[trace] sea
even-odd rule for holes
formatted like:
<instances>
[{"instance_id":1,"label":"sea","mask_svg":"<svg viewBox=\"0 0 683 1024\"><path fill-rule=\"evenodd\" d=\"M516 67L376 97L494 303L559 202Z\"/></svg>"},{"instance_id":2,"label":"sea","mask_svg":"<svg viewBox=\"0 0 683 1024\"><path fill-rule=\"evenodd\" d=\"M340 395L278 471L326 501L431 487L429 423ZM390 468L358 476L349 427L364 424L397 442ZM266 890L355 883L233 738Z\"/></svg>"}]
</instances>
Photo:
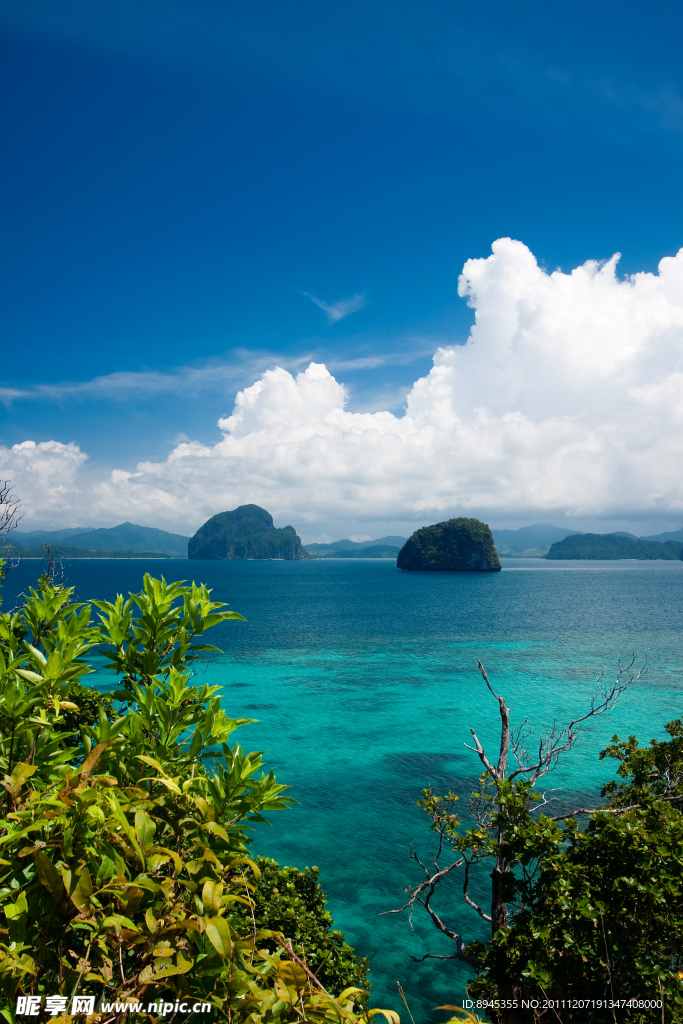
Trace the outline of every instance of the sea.
<instances>
[{"instance_id":1,"label":"sea","mask_svg":"<svg viewBox=\"0 0 683 1024\"><path fill-rule=\"evenodd\" d=\"M408 1020L396 987L399 982L417 1023L448 1019L436 1006L460 1004L470 972L454 960L433 958L453 953L451 942L431 925L423 909L395 914L405 901L404 888L418 884L434 860L435 836L417 802L424 787L462 795L462 814L482 768L472 747L471 728L492 755L500 738L499 708L480 677L476 662L481 658L493 686L510 707L512 724L531 731L529 746L545 732L585 713L598 686L607 686L633 662L634 680L612 711L586 722L575 746L542 783L550 813L593 804L617 765L598 756L612 737L665 738L664 723L683 715L683 563L674 561L552 561L505 558L501 573L402 572L391 560L351 559L306 561L78 560L65 571L78 599L107 598L141 589L143 573L204 583L248 621L230 621L213 630L212 640L222 649L198 668L203 680L219 686L226 714L256 719L234 735L246 750L258 750L298 804L254 830L253 851L296 866L317 865L333 918L357 952L371 961L372 1005L392 1009ZM485 924L464 902L455 871L433 903L447 926L465 938L486 938ZM5 582L3 608L36 577L39 563L28 560L12 571ZM101 673L89 678L103 689L113 688L113 677ZM487 878L476 878L472 893L485 901Z\"/></svg>"}]
</instances>

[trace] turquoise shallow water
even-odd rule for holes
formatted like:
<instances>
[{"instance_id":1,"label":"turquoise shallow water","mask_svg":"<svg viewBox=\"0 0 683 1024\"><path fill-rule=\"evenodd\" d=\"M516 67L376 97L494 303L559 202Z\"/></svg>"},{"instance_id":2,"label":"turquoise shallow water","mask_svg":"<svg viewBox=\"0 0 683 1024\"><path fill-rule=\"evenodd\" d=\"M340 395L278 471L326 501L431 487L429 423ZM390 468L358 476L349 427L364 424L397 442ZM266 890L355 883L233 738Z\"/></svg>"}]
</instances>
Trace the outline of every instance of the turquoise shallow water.
<instances>
[{"instance_id":1,"label":"turquoise shallow water","mask_svg":"<svg viewBox=\"0 0 683 1024\"><path fill-rule=\"evenodd\" d=\"M414 803L425 785L467 793L479 774L479 760L465 748L471 725L490 749L500 735L497 709L475 669L480 656L517 722L529 716L538 729L574 716L587 706L599 672L609 679L633 653L649 660L646 675L632 686L612 713L588 723L579 742L549 780L558 811L574 801L593 801L613 767L596 756L613 734L662 737L664 722L683 713L683 562L554 562L506 559L501 574L402 574L390 561L356 560L293 562L82 561L68 569L80 599L139 589L142 572L202 580L249 621L224 624L214 638L224 652L202 667L208 679L222 687L226 712L260 720L240 731L243 747L267 750L266 760L300 805L275 817L273 829L259 828L257 850L289 864L318 864L333 916L358 951L372 959L374 1004L400 1010L395 981L402 982L417 1022L441 1018L432 1007L462 998L468 972L456 964L431 960L415 967L409 955L450 952L448 944L418 915L412 931L405 917L380 915L402 903L402 887L418 877L409 856L411 842L424 857L432 850L431 834ZM481 935L479 918L459 903L454 885L440 903L446 921L467 936ZM15 569L5 590L19 589L35 575L36 562Z\"/></svg>"}]
</instances>

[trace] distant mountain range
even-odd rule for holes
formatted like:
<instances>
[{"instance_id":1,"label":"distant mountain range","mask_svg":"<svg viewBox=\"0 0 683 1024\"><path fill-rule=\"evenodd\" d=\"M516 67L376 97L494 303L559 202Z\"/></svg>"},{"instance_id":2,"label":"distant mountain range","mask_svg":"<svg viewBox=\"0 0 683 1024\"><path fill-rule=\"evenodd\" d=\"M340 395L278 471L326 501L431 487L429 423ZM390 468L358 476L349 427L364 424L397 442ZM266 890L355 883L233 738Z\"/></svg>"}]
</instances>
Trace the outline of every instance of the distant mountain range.
<instances>
[{"instance_id":1,"label":"distant mountain range","mask_svg":"<svg viewBox=\"0 0 683 1024\"><path fill-rule=\"evenodd\" d=\"M619 536L653 542L660 542L664 543L670 541L683 542L683 528L676 531L667 532L657 535L653 535L636 538L633 534L620 532L612 534L614 536Z\"/></svg>"},{"instance_id":2,"label":"distant mountain range","mask_svg":"<svg viewBox=\"0 0 683 1024\"><path fill-rule=\"evenodd\" d=\"M520 529L492 529L497 550L500 558L545 558L552 548L569 537L616 538L625 538L633 541L666 544L669 540L683 544L683 529L672 530L666 534L656 534L649 537L638 537L618 529L608 534L584 534L583 530L569 529L563 526L552 526L547 523L538 523L534 526L524 526ZM664 554L652 555L652 549L642 548L643 553L650 550L650 554L610 555L559 555L554 553L549 557L556 558L602 557L635 558L678 558L678 555ZM579 547L567 544L562 550L569 551L579 551ZM608 542L609 550L623 549ZM592 544L592 550L598 551L596 540ZM628 550L636 551L635 547Z\"/></svg>"},{"instance_id":3,"label":"distant mountain range","mask_svg":"<svg viewBox=\"0 0 683 1024\"><path fill-rule=\"evenodd\" d=\"M6 537L15 556L41 557L44 552L43 543L52 544L54 554L62 554L66 557L140 557L162 555L174 558L187 558L189 537L150 527L146 527L126 522L115 527L97 529L77 527L54 530L13 531ZM498 557L531 557L542 558L548 555L552 546L569 538L590 535L549 524L535 524L518 530L492 529ZM408 538L391 535L365 541L353 541L347 538L327 543L305 544L305 551L315 558L396 558ZM618 531L610 534L591 534L592 537L608 537L663 544L670 542L683 543L683 528L640 538L632 534ZM656 556L671 558L670 546L667 554ZM635 554L625 554L618 557L639 557ZM654 557L643 553L640 557Z\"/></svg>"},{"instance_id":4,"label":"distant mountain range","mask_svg":"<svg viewBox=\"0 0 683 1024\"><path fill-rule=\"evenodd\" d=\"M6 539L13 548L39 548L46 543L57 546L68 544L70 557L79 557L74 552L85 552L108 551L110 557L129 557L133 554L161 554L177 558L187 558L188 537L153 528L141 526L130 523L123 523L116 527L96 529L86 528L69 528L55 531L39 530L28 532L13 530Z\"/></svg>"},{"instance_id":5,"label":"distant mountain range","mask_svg":"<svg viewBox=\"0 0 683 1024\"><path fill-rule=\"evenodd\" d=\"M563 540L568 536L576 535L580 532L547 524L537 524L515 530L506 529L496 530L491 530L499 557L544 557L548 552L552 544Z\"/></svg>"},{"instance_id":6,"label":"distant mountain range","mask_svg":"<svg viewBox=\"0 0 683 1024\"><path fill-rule=\"evenodd\" d=\"M305 545L305 550L311 555L317 558L396 558L401 548L406 543L407 539L399 536L386 536L378 539L358 542L345 539L329 543L313 543Z\"/></svg>"}]
</instances>

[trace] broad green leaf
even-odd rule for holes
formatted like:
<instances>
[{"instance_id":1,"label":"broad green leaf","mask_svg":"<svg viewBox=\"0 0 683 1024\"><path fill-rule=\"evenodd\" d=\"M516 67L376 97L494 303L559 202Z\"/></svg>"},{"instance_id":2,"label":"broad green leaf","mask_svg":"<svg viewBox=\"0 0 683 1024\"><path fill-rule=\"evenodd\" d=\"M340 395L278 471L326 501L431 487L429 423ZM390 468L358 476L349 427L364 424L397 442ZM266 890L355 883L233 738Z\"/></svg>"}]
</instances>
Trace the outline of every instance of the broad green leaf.
<instances>
[{"instance_id":1,"label":"broad green leaf","mask_svg":"<svg viewBox=\"0 0 683 1024\"><path fill-rule=\"evenodd\" d=\"M218 953L223 959L227 959L230 955L232 947L232 941L230 927L223 917L216 916L207 920L206 933L210 941Z\"/></svg>"},{"instance_id":2,"label":"broad green leaf","mask_svg":"<svg viewBox=\"0 0 683 1024\"><path fill-rule=\"evenodd\" d=\"M48 658L46 667L45 668L45 677L49 679L56 679L60 677L64 668L64 660L62 654L58 651L53 651Z\"/></svg>"},{"instance_id":3,"label":"broad green leaf","mask_svg":"<svg viewBox=\"0 0 683 1024\"><path fill-rule=\"evenodd\" d=\"M218 836L228 842L230 842L230 838L225 828L214 821L210 821L207 823L202 825L206 830Z\"/></svg>"},{"instance_id":4,"label":"broad green leaf","mask_svg":"<svg viewBox=\"0 0 683 1024\"><path fill-rule=\"evenodd\" d=\"M166 854L153 854L147 857L147 867L148 871L155 872L164 864L169 862L171 858Z\"/></svg>"},{"instance_id":5,"label":"broad green leaf","mask_svg":"<svg viewBox=\"0 0 683 1024\"><path fill-rule=\"evenodd\" d=\"M146 755L136 755L135 759L140 760L144 762L157 769L157 770L162 776L167 777L167 773L163 769L161 765L157 760L150 756Z\"/></svg>"},{"instance_id":6,"label":"broad green leaf","mask_svg":"<svg viewBox=\"0 0 683 1024\"><path fill-rule=\"evenodd\" d=\"M29 643L26 643L25 645L31 653L35 661L44 669L47 665L47 660L41 652Z\"/></svg>"},{"instance_id":7,"label":"broad green leaf","mask_svg":"<svg viewBox=\"0 0 683 1024\"><path fill-rule=\"evenodd\" d=\"M154 846L151 850L152 853L160 853L167 854L174 862L175 870L175 874L179 874L182 870L183 866L183 862L176 852L166 847L160 846Z\"/></svg>"},{"instance_id":8,"label":"broad green leaf","mask_svg":"<svg viewBox=\"0 0 683 1024\"><path fill-rule=\"evenodd\" d=\"M135 830L144 851L147 852L151 849L156 829L156 824L146 811L142 810L138 810L135 815Z\"/></svg>"},{"instance_id":9,"label":"broad green leaf","mask_svg":"<svg viewBox=\"0 0 683 1024\"><path fill-rule=\"evenodd\" d=\"M171 791L179 795L182 793L176 782L166 777L156 777L145 777L140 779L139 782L150 781L156 782L162 784Z\"/></svg>"},{"instance_id":10,"label":"broad green leaf","mask_svg":"<svg viewBox=\"0 0 683 1024\"><path fill-rule=\"evenodd\" d=\"M62 877L58 871L46 855L41 851L37 851L34 855L34 860L36 867L36 872L40 882L57 900L61 897L63 889Z\"/></svg>"},{"instance_id":11,"label":"broad green leaf","mask_svg":"<svg viewBox=\"0 0 683 1024\"><path fill-rule=\"evenodd\" d=\"M306 987L307 981L307 975L301 966L294 962L286 961L281 961L278 966L278 971L286 985L293 987L300 991Z\"/></svg>"},{"instance_id":12,"label":"broad green leaf","mask_svg":"<svg viewBox=\"0 0 683 1024\"><path fill-rule=\"evenodd\" d=\"M254 874L257 879L261 879L261 871L256 862L249 858L241 857L230 862L230 867L233 868L237 865L246 864L251 867Z\"/></svg>"},{"instance_id":13,"label":"broad green leaf","mask_svg":"<svg viewBox=\"0 0 683 1024\"><path fill-rule=\"evenodd\" d=\"M63 876L65 885L68 893L73 903L82 914L90 910L90 898L93 892L92 884L90 874L88 868L84 867L75 875L70 871L65 871Z\"/></svg>"},{"instance_id":14,"label":"broad green leaf","mask_svg":"<svg viewBox=\"0 0 683 1024\"><path fill-rule=\"evenodd\" d=\"M115 914L107 917L102 920L102 926L114 927L119 936L123 927L138 933L139 929L131 919L125 916L119 914Z\"/></svg>"},{"instance_id":15,"label":"broad green leaf","mask_svg":"<svg viewBox=\"0 0 683 1024\"><path fill-rule=\"evenodd\" d=\"M4 906L4 911L8 920L13 920L26 913L28 909L26 897L24 891L20 891L19 895L14 903L9 903Z\"/></svg>"},{"instance_id":16,"label":"broad green leaf","mask_svg":"<svg viewBox=\"0 0 683 1024\"><path fill-rule=\"evenodd\" d=\"M43 677L29 670L19 669L13 669L16 673L28 681L34 683L39 683L43 681Z\"/></svg>"},{"instance_id":17,"label":"broad green leaf","mask_svg":"<svg viewBox=\"0 0 683 1024\"><path fill-rule=\"evenodd\" d=\"M11 777L6 775L3 780L0 780L0 785L11 795L13 799L17 797L21 790L22 784L37 771L37 766L28 764L21 762L15 766Z\"/></svg>"},{"instance_id":18,"label":"broad green leaf","mask_svg":"<svg viewBox=\"0 0 683 1024\"><path fill-rule=\"evenodd\" d=\"M23 783L37 771L37 766L21 762L16 765L12 773L12 779L21 786Z\"/></svg>"},{"instance_id":19,"label":"broad green leaf","mask_svg":"<svg viewBox=\"0 0 683 1024\"><path fill-rule=\"evenodd\" d=\"M206 914L212 913L217 913L221 905L221 899L223 891L223 884L217 881L207 880L204 885L202 891L202 902L204 906L204 910Z\"/></svg>"},{"instance_id":20,"label":"broad green leaf","mask_svg":"<svg viewBox=\"0 0 683 1024\"><path fill-rule=\"evenodd\" d=\"M187 973L194 965L194 960L185 960L181 952L177 952L176 961L175 965L170 958L161 960L155 964L151 964L142 970L139 976L139 980L145 984L176 975L182 975Z\"/></svg>"},{"instance_id":21,"label":"broad green leaf","mask_svg":"<svg viewBox=\"0 0 683 1024\"><path fill-rule=\"evenodd\" d=\"M236 895L226 895L221 897L221 906L225 906L232 902L239 902L253 909L255 905L253 900L248 899L248 898Z\"/></svg>"}]
</instances>

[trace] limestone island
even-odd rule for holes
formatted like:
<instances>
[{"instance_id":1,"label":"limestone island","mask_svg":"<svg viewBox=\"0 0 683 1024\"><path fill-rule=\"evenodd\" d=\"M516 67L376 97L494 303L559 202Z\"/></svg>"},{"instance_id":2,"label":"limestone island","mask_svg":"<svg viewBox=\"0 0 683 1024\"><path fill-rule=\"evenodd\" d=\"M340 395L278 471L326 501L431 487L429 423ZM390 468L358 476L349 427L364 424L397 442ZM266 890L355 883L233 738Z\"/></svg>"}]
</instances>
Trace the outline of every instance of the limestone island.
<instances>
[{"instance_id":1,"label":"limestone island","mask_svg":"<svg viewBox=\"0 0 683 1024\"><path fill-rule=\"evenodd\" d=\"M302 547L300 539L292 526L274 528L272 516L264 509L251 503L215 515L199 528L188 544L188 559L234 560L252 560L275 559L293 560L306 559L311 557Z\"/></svg>"},{"instance_id":2,"label":"limestone island","mask_svg":"<svg viewBox=\"0 0 683 1024\"><path fill-rule=\"evenodd\" d=\"M501 571L501 566L489 526L476 519L457 518L416 530L398 553L397 567L406 570L431 571Z\"/></svg>"}]
</instances>

